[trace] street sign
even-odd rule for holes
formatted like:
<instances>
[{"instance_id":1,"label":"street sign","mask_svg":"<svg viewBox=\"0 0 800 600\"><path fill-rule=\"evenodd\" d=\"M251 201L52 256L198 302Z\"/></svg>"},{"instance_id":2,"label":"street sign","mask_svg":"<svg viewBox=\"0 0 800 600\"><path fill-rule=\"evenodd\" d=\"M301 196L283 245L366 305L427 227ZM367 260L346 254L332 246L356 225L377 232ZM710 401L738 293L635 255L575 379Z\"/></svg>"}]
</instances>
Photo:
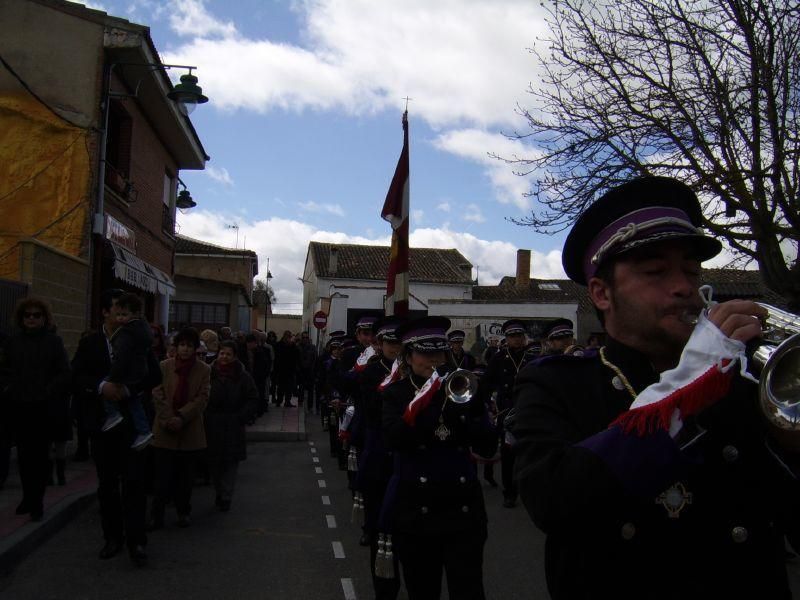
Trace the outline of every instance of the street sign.
<instances>
[{"instance_id":1,"label":"street sign","mask_svg":"<svg viewBox=\"0 0 800 600\"><path fill-rule=\"evenodd\" d=\"M322 311L317 311L313 317L313 323L316 329L324 329L327 324L327 314Z\"/></svg>"}]
</instances>

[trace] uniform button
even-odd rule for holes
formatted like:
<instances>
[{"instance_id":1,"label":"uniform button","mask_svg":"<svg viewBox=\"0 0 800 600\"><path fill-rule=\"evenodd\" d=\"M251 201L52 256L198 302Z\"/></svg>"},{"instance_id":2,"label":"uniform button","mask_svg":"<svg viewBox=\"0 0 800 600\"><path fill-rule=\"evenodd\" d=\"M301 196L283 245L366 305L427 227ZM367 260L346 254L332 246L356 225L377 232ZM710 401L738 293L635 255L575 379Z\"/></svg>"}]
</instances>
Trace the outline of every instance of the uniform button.
<instances>
[{"instance_id":1,"label":"uniform button","mask_svg":"<svg viewBox=\"0 0 800 600\"><path fill-rule=\"evenodd\" d=\"M725 461L729 463L733 463L738 459L739 455L739 451L735 446L731 445L726 445L722 450L722 454Z\"/></svg>"},{"instance_id":2,"label":"uniform button","mask_svg":"<svg viewBox=\"0 0 800 600\"><path fill-rule=\"evenodd\" d=\"M459 479L460 483L462 483L462 484L466 482L466 478L465 476L461 476Z\"/></svg>"},{"instance_id":3,"label":"uniform button","mask_svg":"<svg viewBox=\"0 0 800 600\"><path fill-rule=\"evenodd\" d=\"M467 513L469 512L469 507L465 505L463 506L462 507L462 512Z\"/></svg>"},{"instance_id":4,"label":"uniform button","mask_svg":"<svg viewBox=\"0 0 800 600\"><path fill-rule=\"evenodd\" d=\"M464 415L460 415L460 417L459 418L462 423L466 421L466 417Z\"/></svg>"},{"instance_id":5,"label":"uniform button","mask_svg":"<svg viewBox=\"0 0 800 600\"><path fill-rule=\"evenodd\" d=\"M739 526L732 528L731 535L732 538L735 543L741 543L745 542L748 538L748 532L746 528Z\"/></svg>"},{"instance_id":6,"label":"uniform button","mask_svg":"<svg viewBox=\"0 0 800 600\"><path fill-rule=\"evenodd\" d=\"M428 514L429 510L427 506L422 506L421 509L422 514Z\"/></svg>"},{"instance_id":7,"label":"uniform button","mask_svg":"<svg viewBox=\"0 0 800 600\"><path fill-rule=\"evenodd\" d=\"M634 537L636 533L636 529L634 524L630 522L626 522L621 528L621 535L624 540L630 540Z\"/></svg>"},{"instance_id":8,"label":"uniform button","mask_svg":"<svg viewBox=\"0 0 800 600\"><path fill-rule=\"evenodd\" d=\"M419 479L420 483L426 483L427 481L427 477L423 476L420 476Z\"/></svg>"}]
</instances>

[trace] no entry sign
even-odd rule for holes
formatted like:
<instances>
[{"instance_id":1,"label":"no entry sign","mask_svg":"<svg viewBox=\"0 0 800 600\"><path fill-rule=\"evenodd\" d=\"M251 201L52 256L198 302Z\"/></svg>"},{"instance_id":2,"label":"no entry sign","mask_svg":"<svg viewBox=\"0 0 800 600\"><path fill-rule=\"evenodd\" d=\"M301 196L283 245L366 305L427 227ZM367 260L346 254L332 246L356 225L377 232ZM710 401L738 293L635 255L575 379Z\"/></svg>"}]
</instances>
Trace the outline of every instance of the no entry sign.
<instances>
[{"instance_id":1,"label":"no entry sign","mask_svg":"<svg viewBox=\"0 0 800 600\"><path fill-rule=\"evenodd\" d=\"M313 323L316 329L324 329L327 324L327 314L322 311L317 311L313 317Z\"/></svg>"}]
</instances>

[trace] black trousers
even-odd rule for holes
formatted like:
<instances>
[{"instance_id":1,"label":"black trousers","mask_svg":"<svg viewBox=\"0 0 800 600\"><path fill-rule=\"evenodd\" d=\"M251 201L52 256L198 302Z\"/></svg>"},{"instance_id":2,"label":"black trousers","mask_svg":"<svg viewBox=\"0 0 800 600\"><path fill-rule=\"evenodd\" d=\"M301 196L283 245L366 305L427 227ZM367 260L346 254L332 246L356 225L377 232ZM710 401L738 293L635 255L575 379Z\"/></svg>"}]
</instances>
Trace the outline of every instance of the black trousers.
<instances>
[{"instance_id":1,"label":"black trousers","mask_svg":"<svg viewBox=\"0 0 800 600\"><path fill-rule=\"evenodd\" d=\"M504 498L509 500L516 501L518 494L517 486L513 477L515 457L513 449L510 445L504 443L501 447L501 472Z\"/></svg>"},{"instance_id":2,"label":"black trousers","mask_svg":"<svg viewBox=\"0 0 800 600\"><path fill-rule=\"evenodd\" d=\"M52 468L49 462L49 455L50 443L46 434L41 431L25 431L17 437L17 450L19 475L23 492L23 501L32 513L42 513L47 476Z\"/></svg>"},{"instance_id":3,"label":"black trousers","mask_svg":"<svg viewBox=\"0 0 800 600\"><path fill-rule=\"evenodd\" d=\"M396 600L400 587L400 572L397 552L393 550L395 578L383 578L375 575L375 563L378 550L379 529L378 525L379 515L383 502L388 481L380 480L369 480L362 482L361 491L364 499L365 509L365 520L364 531L370 535L370 558L371 572L376 600Z\"/></svg>"},{"instance_id":4,"label":"black trousers","mask_svg":"<svg viewBox=\"0 0 800 600\"><path fill-rule=\"evenodd\" d=\"M129 547L146 544L147 540L145 530L146 512L145 471L145 453L130 449L131 436L127 428L118 426L106 432L93 434L91 441L91 453L96 466L98 481L98 495L104 538L108 541L119 541L126 540Z\"/></svg>"},{"instance_id":5,"label":"black trousers","mask_svg":"<svg viewBox=\"0 0 800 600\"><path fill-rule=\"evenodd\" d=\"M155 494L152 505L152 512L154 519L163 520L165 508L168 499L172 498L178 515L191 515L191 496L194 483L197 459L204 451L187 451L155 448Z\"/></svg>"},{"instance_id":6,"label":"black trousers","mask_svg":"<svg viewBox=\"0 0 800 600\"><path fill-rule=\"evenodd\" d=\"M282 375L279 380L277 386L277 393L275 401L277 405L283 404L287 405L290 403L296 389L296 380L295 376Z\"/></svg>"},{"instance_id":7,"label":"black trousers","mask_svg":"<svg viewBox=\"0 0 800 600\"><path fill-rule=\"evenodd\" d=\"M442 571L446 574L450 600L486 600L483 584L483 550L487 536L486 527L476 527L475 530L441 535L428 535L397 534L393 536L394 547L399 556L409 600L439 600L441 593Z\"/></svg>"}]
</instances>

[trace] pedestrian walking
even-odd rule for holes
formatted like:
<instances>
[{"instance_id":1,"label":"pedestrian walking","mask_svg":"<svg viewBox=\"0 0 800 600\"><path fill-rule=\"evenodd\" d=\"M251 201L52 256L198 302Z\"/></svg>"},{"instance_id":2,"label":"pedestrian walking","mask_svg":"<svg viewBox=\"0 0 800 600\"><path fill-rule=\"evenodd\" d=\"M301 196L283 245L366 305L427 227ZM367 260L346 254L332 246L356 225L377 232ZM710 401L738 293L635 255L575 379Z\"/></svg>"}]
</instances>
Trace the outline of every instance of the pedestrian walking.
<instances>
[{"instance_id":1,"label":"pedestrian walking","mask_svg":"<svg viewBox=\"0 0 800 600\"><path fill-rule=\"evenodd\" d=\"M296 390L297 375L299 371L301 358L299 350L294 341L291 331L285 330L281 339L276 345L275 352L276 356L275 367L275 376L277 380L277 387L275 403L278 407L282 404L286 407L294 406L291 401L292 397Z\"/></svg>"},{"instance_id":2,"label":"pedestrian walking","mask_svg":"<svg viewBox=\"0 0 800 600\"><path fill-rule=\"evenodd\" d=\"M218 357L211 366L211 383L209 399L205 414L205 421L207 444L207 457L212 480L216 491L215 505L225 513L230 509L235 486L239 462L246 459L245 425L251 421L257 409L259 400L257 390L253 379L236 356L236 345L229 341L225 341L220 344Z\"/></svg>"},{"instance_id":3,"label":"pedestrian walking","mask_svg":"<svg viewBox=\"0 0 800 600\"><path fill-rule=\"evenodd\" d=\"M185 328L177 333L174 339L177 357L161 362L162 385L153 391L156 414L154 425L155 473L155 492L151 509L150 529L159 529L164 526L165 507L168 499L172 498L177 514L179 528L191 525L191 498L195 474L195 463L198 456L206 447L203 413L208 402L210 387L210 367L195 356L200 344L199 335L193 328Z\"/></svg>"},{"instance_id":4,"label":"pedestrian walking","mask_svg":"<svg viewBox=\"0 0 800 600\"><path fill-rule=\"evenodd\" d=\"M69 423L70 364L62 340L55 332L55 326L49 305L43 299L28 297L18 302L14 315L16 330L5 343L0 366L0 385L8 404L9 426L16 446L23 497L16 509L16 515L29 514L32 521L41 521L44 509L43 502L48 472L52 473L48 453L53 439L62 436L65 417ZM63 478L63 462L60 473Z\"/></svg>"}]
</instances>

